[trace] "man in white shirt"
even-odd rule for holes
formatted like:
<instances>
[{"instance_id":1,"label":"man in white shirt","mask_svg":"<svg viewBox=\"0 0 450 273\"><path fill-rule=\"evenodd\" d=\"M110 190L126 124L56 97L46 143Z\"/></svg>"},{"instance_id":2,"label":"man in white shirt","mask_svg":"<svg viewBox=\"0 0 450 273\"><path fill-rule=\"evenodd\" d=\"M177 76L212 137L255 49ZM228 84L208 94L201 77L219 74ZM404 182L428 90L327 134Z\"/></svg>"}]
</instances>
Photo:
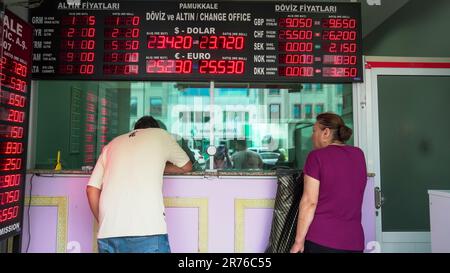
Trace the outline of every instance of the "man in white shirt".
<instances>
[{"instance_id":1,"label":"man in white shirt","mask_svg":"<svg viewBox=\"0 0 450 273\"><path fill-rule=\"evenodd\" d=\"M98 242L99 252L170 252L170 248L167 233L162 192L163 176L164 172L181 174L192 170L192 164L186 154L171 135L166 131L160 128L154 117L146 116L136 122L134 130L126 134L118 136L105 146L98 160L88 183L87 190L88 199L92 212L99 223Z\"/></svg>"}]
</instances>

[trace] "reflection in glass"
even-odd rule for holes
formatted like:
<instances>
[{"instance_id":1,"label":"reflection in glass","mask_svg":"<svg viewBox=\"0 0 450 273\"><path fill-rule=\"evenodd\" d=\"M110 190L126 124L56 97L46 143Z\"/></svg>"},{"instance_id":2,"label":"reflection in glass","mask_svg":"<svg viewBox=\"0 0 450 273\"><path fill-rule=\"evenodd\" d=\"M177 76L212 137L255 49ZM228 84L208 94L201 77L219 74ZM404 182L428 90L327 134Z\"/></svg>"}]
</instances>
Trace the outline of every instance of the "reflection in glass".
<instances>
[{"instance_id":1,"label":"reflection in glass","mask_svg":"<svg viewBox=\"0 0 450 273\"><path fill-rule=\"evenodd\" d=\"M137 120L144 115L152 115L160 122L161 126L177 138L178 142L194 162L194 170L204 170L211 160L205 149L211 145L218 147L213 165L215 169L228 170L269 170L281 167L302 168L307 154L312 148L311 140L312 126L317 115L324 111L331 111L342 115L347 123L353 125L351 85L305 84L297 89L271 88L216 88L212 94L209 88L174 82L102 82L60 81L39 81L35 167L48 169L53 167L57 150L61 150L62 165L69 169L81 169L82 166L95 164L103 146L116 136L130 131Z\"/></svg>"}]
</instances>

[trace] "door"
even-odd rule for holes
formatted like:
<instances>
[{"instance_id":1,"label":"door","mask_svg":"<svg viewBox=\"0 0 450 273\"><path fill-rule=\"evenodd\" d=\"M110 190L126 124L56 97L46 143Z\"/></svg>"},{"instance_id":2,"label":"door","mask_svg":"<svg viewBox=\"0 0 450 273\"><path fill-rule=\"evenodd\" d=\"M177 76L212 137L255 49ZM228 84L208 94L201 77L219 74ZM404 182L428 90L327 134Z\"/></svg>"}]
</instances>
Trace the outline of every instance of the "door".
<instances>
[{"instance_id":1,"label":"door","mask_svg":"<svg viewBox=\"0 0 450 273\"><path fill-rule=\"evenodd\" d=\"M448 111L450 99L450 59L430 59L384 58L368 57L366 61L366 80L358 97L359 123L365 137L360 143L364 148L368 158L368 172L375 172L375 185L378 203L376 213L376 236L382 252L431 252L428 196L427 191L431 189L450 189L450 125Z\"/></svg>"}]
</instances>

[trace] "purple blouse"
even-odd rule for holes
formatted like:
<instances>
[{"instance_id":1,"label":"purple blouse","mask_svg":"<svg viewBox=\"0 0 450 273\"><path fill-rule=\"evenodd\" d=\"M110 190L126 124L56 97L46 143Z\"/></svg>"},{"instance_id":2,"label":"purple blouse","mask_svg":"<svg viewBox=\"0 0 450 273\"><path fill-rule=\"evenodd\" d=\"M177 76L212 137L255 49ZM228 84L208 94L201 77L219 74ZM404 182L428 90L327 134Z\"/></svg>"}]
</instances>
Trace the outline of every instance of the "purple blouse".
<instances>
[{"instance_id":1,"label":"purple blouse","mask_svg":"<svg viewBox=\"0 0 450 273\"><path fill-rule=\"evenodd\" d=\"M367 175L365 159L362 150L356 147L345 145L341 146L337 145L330 145L326 147L309 152L304 169L305 174L320 181L320 185L318 202L314 217L307 234L306 239L317 244L336 249L361 251L364 250L364 235L361 220L361 213L363 196L367 180Z\"/></svg>"}]
</instances>

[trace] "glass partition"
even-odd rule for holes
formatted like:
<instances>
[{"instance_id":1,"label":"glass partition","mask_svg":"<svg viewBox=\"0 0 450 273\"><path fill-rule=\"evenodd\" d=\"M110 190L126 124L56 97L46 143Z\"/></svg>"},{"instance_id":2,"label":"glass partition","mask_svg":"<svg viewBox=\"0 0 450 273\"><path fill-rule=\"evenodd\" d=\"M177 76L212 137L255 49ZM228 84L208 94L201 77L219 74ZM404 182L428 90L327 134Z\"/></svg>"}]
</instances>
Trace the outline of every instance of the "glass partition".
<instances>
[{"instance_id":1,"label":"glass partition","mask_svg":"<svg viewBox=\"0 0 450 273\"><path fill-rule=\"evenodd\" d=\"M225 87L221 84L211 92L209 83L197 84L170 82L104 82L82 81L38 81L37 85L37 122L35 168L44 169L53 169L56 162L57 151L61 151L61 161L64 169L80 169L84 166L93 166L103 146L116 136L127 132L132 129L136 121L144 115L151 115L160 121L160 126L173 134L194 163L194 170L201 171L210 167L209 157L205 151L212 144L218 148L213 165L215 169L248 171L269 170L282 166L302 169L307 154L312 148L311 140L312 126L318 113L329 111L342 115L350 127L353 126L352 97L351 85L314 84L303 84L294 88L281 86L277 88Z\"/></svg>"}]
</instances>

